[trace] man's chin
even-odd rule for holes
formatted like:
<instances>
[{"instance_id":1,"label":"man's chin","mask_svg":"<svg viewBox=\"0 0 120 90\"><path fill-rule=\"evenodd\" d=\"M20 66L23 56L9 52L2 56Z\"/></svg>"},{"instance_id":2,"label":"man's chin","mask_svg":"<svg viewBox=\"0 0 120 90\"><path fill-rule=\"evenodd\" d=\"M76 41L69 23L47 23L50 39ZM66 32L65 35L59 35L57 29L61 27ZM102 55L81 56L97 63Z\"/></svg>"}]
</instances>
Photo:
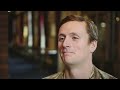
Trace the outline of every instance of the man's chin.
<instances>
[{"instance_id":1,"label":"man's chin","mask_svg":"<svg viewBox=\"0 0 120 90\"><path fill-rule=\"evenodd\" d=\"M75 61L71 58L69 57L65 58L64 57L64 62L70 64L71 64Z\"/></svg>"}]
</instances>

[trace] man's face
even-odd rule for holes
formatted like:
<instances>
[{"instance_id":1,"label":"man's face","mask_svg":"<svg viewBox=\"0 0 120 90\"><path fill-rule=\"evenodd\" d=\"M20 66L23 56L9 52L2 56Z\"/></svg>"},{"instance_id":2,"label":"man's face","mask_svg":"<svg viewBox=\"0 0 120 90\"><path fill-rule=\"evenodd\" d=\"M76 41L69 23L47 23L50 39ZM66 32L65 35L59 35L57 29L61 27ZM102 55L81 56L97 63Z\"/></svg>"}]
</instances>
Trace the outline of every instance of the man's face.
<instances>
[{"instance_id":1,"label":"man's face","mask_svg":"<svg viewBox=\"0 0 120 90\"><path fill-rule=\"evenodd\" d=\"M88 61L90 57L91 59L92 53L96 49L97 43L98 42L91 42L90 44L89 40L89 36L86 29L86 23L84 22L72 21L70 21L66 23L61 26L59 30L58 37L58 48L60 52L60 55L64 63L67 64L73 65L76 64L74 65L79 64L85 62L87 59Z\"/></svg>"}]
</instances>

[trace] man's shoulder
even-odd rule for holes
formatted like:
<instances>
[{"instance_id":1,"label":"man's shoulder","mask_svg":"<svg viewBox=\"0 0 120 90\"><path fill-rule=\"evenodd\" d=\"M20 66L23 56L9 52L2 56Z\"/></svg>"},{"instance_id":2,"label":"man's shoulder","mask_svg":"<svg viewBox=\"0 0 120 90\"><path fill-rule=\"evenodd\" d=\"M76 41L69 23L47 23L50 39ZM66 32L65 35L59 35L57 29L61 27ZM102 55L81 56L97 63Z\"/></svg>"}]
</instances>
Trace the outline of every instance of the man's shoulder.
<instances>
[{"instance_id":1,"label":"man's shoulder","mask_svg":"<svg viewBox=\"0 0 120 90\"><path fill-rule=\"evenodd\" d=\"M99 70L101 74L104 79L118 79L112 75L101 70Z\"/></svg>"},{"instance_id":2,"label":"man's shoulder","mask_svg":"<svg viewBox=\"0 0 120 90\"><path fill-rule=\"evenodd\" d=\"M117 78L110 74L97 68L96 68L99 72L101 76L101 78L106 79L117 79Z\"/></svg>"},{"instance_id":3,"label":"man's shoulder","mask_svg":"<svg viewBox=\"0 0 120 90\"><path fill-rule=\"evenodd\" d=\"M43 78L41 79L61 79L63 75L63 72L58 72L56 73Z\"/></svg>"}]
</instances>

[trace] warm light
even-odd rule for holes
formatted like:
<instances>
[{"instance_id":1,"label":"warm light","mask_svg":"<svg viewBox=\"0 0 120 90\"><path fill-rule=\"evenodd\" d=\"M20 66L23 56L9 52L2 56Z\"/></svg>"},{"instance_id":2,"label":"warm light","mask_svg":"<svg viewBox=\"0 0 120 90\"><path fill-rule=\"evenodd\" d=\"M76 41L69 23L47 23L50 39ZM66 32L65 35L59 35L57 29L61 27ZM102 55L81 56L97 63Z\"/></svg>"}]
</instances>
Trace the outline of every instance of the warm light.
<instances>
[{"instance_id":1,"label":"warm light","mask_svg":"<svg viewBox=\"0 0 120 90\"><path fill-rule=\"evenodd\" d=\"M41 16L40 19L40 23L41 35L41 41L40 39L41 44L40 46L42 50L43 49L47 48L45 47L45 43L46 39L45 34L44 21L43 16ZM42 51L44 54L44 50Z\"/></svg>"},{"instance_id":2,"label":"warm light","mask_svg":"<svg viewBox=\"0 0 120 90\"><path fill-rule=\"evenodd\" d=\"M23 33L23 37L26 38L28 37L28 27L26 26L24 26Z\"/></svg>"},{"instance_id":3,"label":"warm light","mask_svg":"<svg viewBox=\"0 0 120 90\"><path fill-rule=\"evenodd\" d=\"M120 21L120 18L118 17L116 17L116 21Z\"/></svg>"},{"instance_id":4,"label":"warm light","mask_svg":"<svg viewBox=\"0 0 120 90\"><path fill-rule=\"evenodd\" d=\"M29 41L28 42L28 46L31 47L32 47L33 43L32 36L30 34L28 39Z\"/></svg>"},{"instance_id":5,"label":"warm light","mask_svg":"<svg viewBox=\"0 0 120 90\"><path fill-rule=\"evenodd\" d=\"M101 27L105 28L106 27L106 23L104 22L102 22L101 25Z\"/></svg>"},{"instance_id":6,"label":"warm light","mask_svg":"<svg viewBox=\"0 0 120 90\"><path fill-rule=\"evenodd\" d=\"M41 54L45 54L45 49L41 49Z\"/></svg>"},{"instance_id":7,"label":"warm light","mask_svg":"<svg viewBox=\"0 0 120 90\"><path fill-rule=\"evenodd\" d=\"M32 47L33 46L33 42L32 29L32 12L30 11L28 11L28 34L29 32L28 39L28 47Z\"/></svg>"},{"instance_id":8,"label":"warm light","mask_svg":"<svg viewBox=\"0 0 120 90\"><path fill-rule=\"evenodd\" d=\"M48 54L57 54L57 50L50 50L49 49Z\"/></svg>"},{"instance_id":9,"label":"warm light","mask_svg":"<svg viewBox=\"0 0 120 90\"><path fill-rule=\"evenodd\" d=\"M52 23L51 26L51 36L55 37L56 33L56 27L54 23Z\"/></svg>"}]
</instances>

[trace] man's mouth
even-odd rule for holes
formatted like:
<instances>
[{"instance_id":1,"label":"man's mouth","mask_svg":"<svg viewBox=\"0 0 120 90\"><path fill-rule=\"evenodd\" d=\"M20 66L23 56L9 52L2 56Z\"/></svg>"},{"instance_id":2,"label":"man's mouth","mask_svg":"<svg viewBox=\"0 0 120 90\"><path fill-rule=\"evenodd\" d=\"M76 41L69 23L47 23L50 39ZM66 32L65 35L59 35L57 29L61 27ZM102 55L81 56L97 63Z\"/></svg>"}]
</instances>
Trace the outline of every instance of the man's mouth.
<instances>
[{"instance_id":1,"label":"man's mouth","mask_svg":"<svg viewBox=\"0 0 120 90\"><path fill-rule=\"evenodd\" d=\"M63 55L68 56L74 53L72 52L63 52Z\"/></svg>"}]
</instances>

